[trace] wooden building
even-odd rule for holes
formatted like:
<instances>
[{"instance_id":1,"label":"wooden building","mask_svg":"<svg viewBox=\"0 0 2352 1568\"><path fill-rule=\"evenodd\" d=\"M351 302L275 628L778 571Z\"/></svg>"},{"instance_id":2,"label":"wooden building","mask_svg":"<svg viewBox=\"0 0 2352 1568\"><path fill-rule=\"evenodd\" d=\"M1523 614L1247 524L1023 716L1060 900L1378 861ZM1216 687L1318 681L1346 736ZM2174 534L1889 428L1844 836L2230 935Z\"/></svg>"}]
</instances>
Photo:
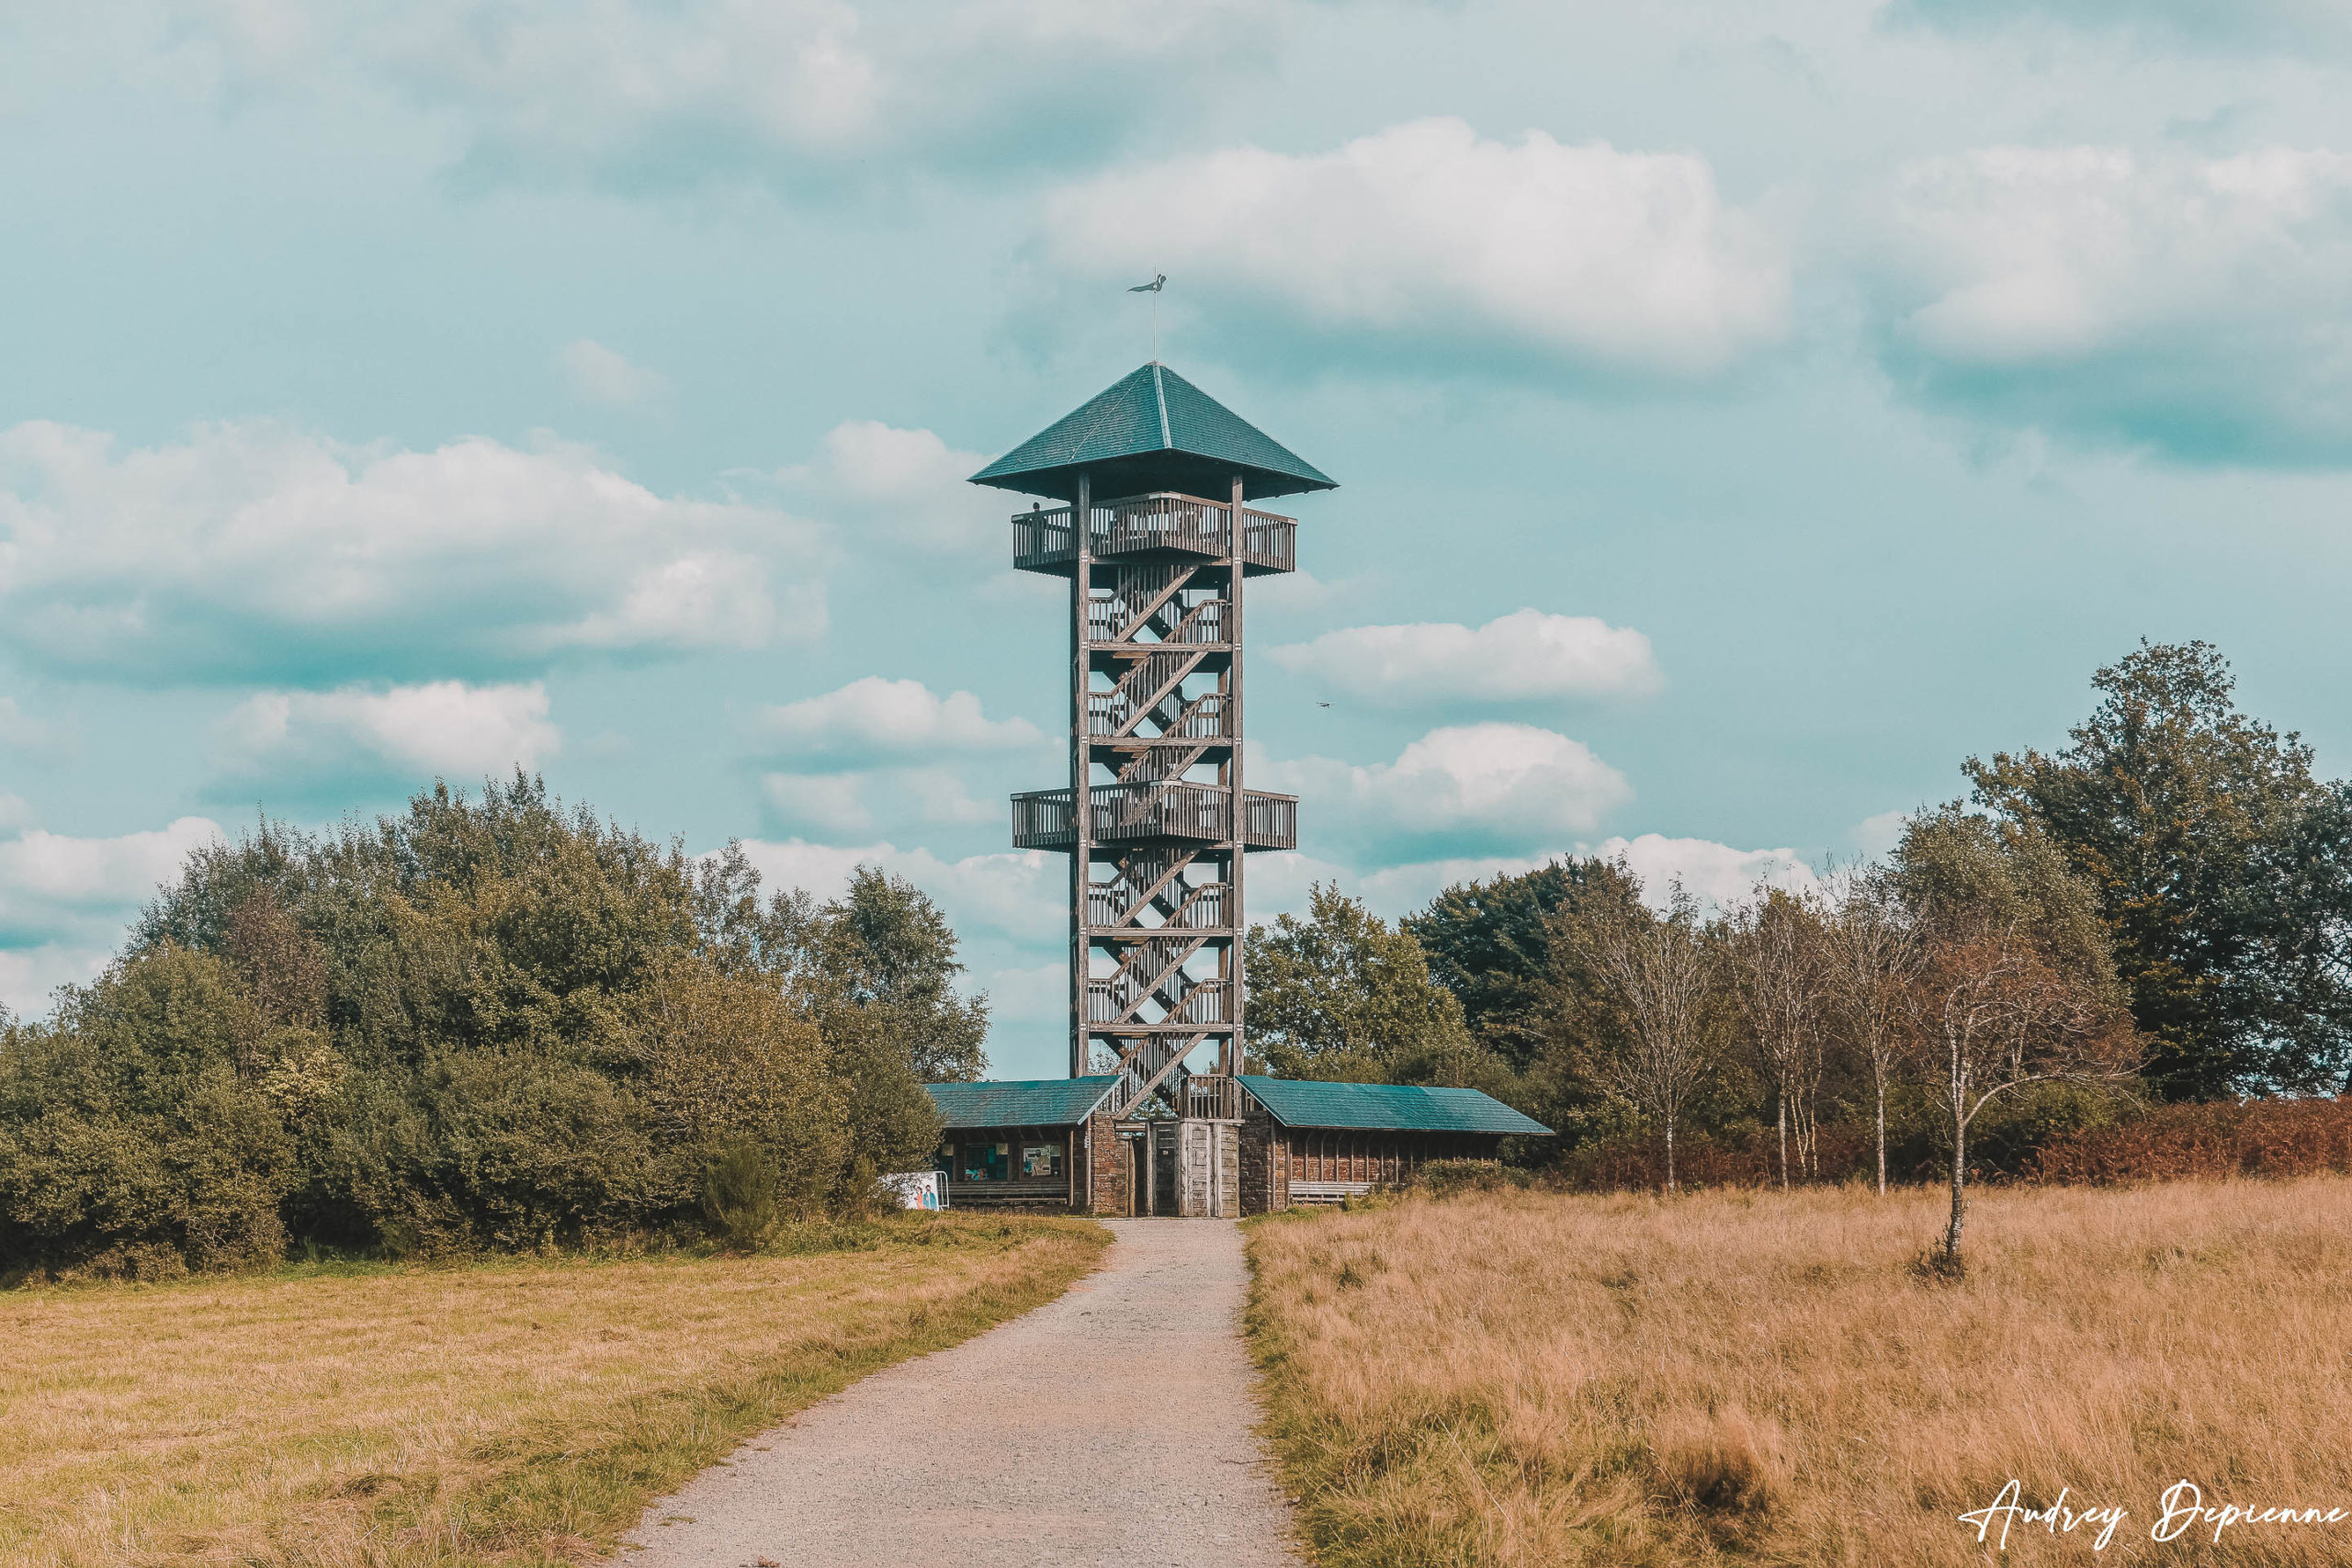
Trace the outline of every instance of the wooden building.
<instances>
[{"instance_id":1,"label":"wooden building","mask_svg":"<svg viewBox=\"0 0 2352 1568\"><path fill-rule=\"evenodd\" d=\"M1240 1137L1240 1213L1256 1213L1306 1204L1332 1203L1379 1186L1401 1183L1423 1164L1440 1160L1494 1161L1506 1136L1549 1136L1552 1130L1476 1089L1298 1080L1248 1075L1238 1078L1246 1098Z\"/></svg>"},{"instance_id":2,"label":"wooden building","mask_svg":"<svg viewBox=\"0 0 2352 1568\"><path fill-rule=\"evenodd\" d=\"M1101 1115L1117 1083L1113 1076L1104 1075L1064 1079L946 1083L926 1086L944 1123L936 1167L947 1175L949 1207L1012 1207L1098 1213L1092 1174L1098 1155L1116 1156L1100 1145L1116 1138L1108 1117Z\"/></svg>"},{"instance_id":3,"label":"wooden building","mask_svg":"<svg viewBox=\"0 0 2352 1568\"><path fill-rule=\"evenodd\" d=\"M1234 1118L1159 1114L1122 1120L1114 1112L1117 1076L1093 1075L1077 1078L929 1085L944 1126L937 1167L946 1174L951 1208L1015 1207L1112 1216L1236 1217L1303 1204L1335 1202L1377 1186L1401 1183L1424 1163L1444 1159L1494 1160L1505 1136L1548 1135L1549 1129L1477 1090L1237 1077Z\"/></svg>"}]
</instances>

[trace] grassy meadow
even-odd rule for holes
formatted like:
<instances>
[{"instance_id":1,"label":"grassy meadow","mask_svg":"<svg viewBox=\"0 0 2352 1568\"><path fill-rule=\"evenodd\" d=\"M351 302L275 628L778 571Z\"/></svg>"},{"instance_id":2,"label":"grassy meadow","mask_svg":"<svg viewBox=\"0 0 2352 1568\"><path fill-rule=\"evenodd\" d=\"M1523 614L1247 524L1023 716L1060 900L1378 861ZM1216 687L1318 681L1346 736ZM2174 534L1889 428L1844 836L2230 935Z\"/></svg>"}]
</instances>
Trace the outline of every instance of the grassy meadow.
<instances>
[{"instance_id":1,"label":"grassy meadow","mask_svg":"<svg viewBox=\"0 0 2352 1568\"><path fill-rule=\"evenodd\" d=\"M2315 1179L1988 1190L1973 1200L1966 1278L1944 1283L1913 1267L1948 1202L1940 1192L1724 1191L1677 1199L1514 1192L1403 1198L1351 1212L1270 1219L1252 1227L1252 1342L1269 1374L1270 1430L1324 1568L1747 1562L1842 1568L2007 1562L2341 1563L2352 1560L2352 1527L2239 1526L2152 1542L2165 1487L2192 1479L2208 1505L2352 1506L2352 1179ZM2025 1504L2128 1509L2107 1549L2093 1553L2096 1523L2067 1534L2016 1524L2003 1557L1956 1516L1991 1504L2014 1476Z\"/></svg>"},{"instance_id":2,"label":"grassy meadow","mask_svg":"<svg viewBox=\"0 0 2352 1568\"><path fill-rule=\"evenodd\" d=\"M161 1284L28 1288L0 1293L0 1568L168 1568L206 1563L454 1568L454 1564L573 1562L596 1559L654 1496L723 1456L743 1438L889 1362L950 1344L1047 1301L1095 1265L1108 1234L1085 1221L896 1216L853 1231L845 1247L786 1256L506 1262L460 1267L300 1270Z\"/></svg>"}]
</instances>

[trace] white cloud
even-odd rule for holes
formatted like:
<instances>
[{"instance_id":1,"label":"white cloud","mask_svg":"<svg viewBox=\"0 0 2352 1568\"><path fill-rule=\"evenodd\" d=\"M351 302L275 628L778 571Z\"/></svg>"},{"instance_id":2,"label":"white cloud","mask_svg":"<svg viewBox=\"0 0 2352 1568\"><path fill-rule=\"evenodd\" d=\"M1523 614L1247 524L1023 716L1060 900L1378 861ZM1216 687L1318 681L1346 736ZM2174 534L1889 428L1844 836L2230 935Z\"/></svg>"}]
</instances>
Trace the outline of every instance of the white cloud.
<instances>
[{"instance_id":1,"label":"white cloud","mask_svg":"<svg viewBox=\"0 0 2352 1568\"><path fill-rule=\"evenodd\" d=\"M1010 811L1001 796L981 801L971 796L966 780L952 769L910 767L826 773L769 773L762 775L762 788L776 817L785 823L826 833L859 832L872 827L876 820L952 826L1007 823Z\"/></svg>"},{"instance_id":2,"label":"white cloud","mask_svg":"<svg viewBox=\"0 0 2352 1568\"><path fill-rule=\"evenodd\" d=\"M1275 647L1270 655L1279 666L1321 681L1327 687L1391 704L1466 701L1503 702L1568 696L1637 696L1655 692L1663 682L1646 637L1632 628L1613 627L1595 617L1550 615L1527 607L1476 628L1451 623L1369 626L1329 631L1306 643Z\"/></svg>"},{"instance_id":3,"label":"white cloud","mask_svg":"<svg viewBox=\"0 0 2352 1568\"><path fill-rule=\"evenodd\" d=\"M51 667L197 678L348 670L379 675L468 673L590 649L640 653L815 638L824 628L820 533L772 508L661 497L614 471L586 447L551 443L527 452L471 437L426 452L349 446L263 422L202 427L184 443L123 452L103 434L38 422L0 432L0 641Z\"/></svg>"},{"instance_id":4,"label":"white cloud","mask_svg":"<svg viewBox=\"0 0 2352 1568\"><path fill-rule=\"evenodd\" d=\"M937 900L960 936L984 931L999 933L1026 945L1060 942L1067 929L1068 857L1036 851L985 853L945 862L923 847L902 851L888 840L846 846L814 843L796 838L781 841L751 840L741 845L746 857L772 888L800 887L823 899L842 892L857 865L875 865L911 882Z\"/></svg>"},{"instance_id":5,"label":"white cloud","mask_svg":"<svg viewBox=\"0 0 2352 1568\"><path fill-rule=\"evenodd\" d=\"M636 365L624 355L592 340L582 338L569 344L559 354L558 364L573 393L582 399L614 408L627 409L655 400L668 393L668 380L659 373Z\"/></svg>"},{"instance_id":6,"label":"white cloud","mask_svg":"<svg viewBox=\"0 0 2352 1568\"><path fill-rule=\"evenodd\" d=\"M963 690L938 697L922 681L867 676L823 695L767 708L753 724L755 732L763 741L797 757L857 759L932 757L940 755L1035 750L1046 744L1042 731L1024 718L989 719L978 696Z\"/></svg>"},{"instance_id":7,"label":"white cloud","mask_svg":"<svg viewBox=\"0 0 2352 1568\"><path fill-rule=\"evenodd\" d=\"M1819 886L1817 874L1792 849L1742 850L1711 840L1645 833L1632 839L1612 836L1589 852L1603 860L1622 858L1643 885L1645 901L1663 910L1676 881L1703 905L1721 909L1750 897L1758 882L1791 891L1807 890Z\"/></svg>"},{"instance_id":8,"label":"white cloud","mask_svg":"<svg viewBox=\"0 0 2352 1568\"><path fill-rule=\"evenodd\" d=\"M1037 243L1065 271L1098 282L1166 271L1204 296L1257 306L1325 333L1390 336L1425 354L1433 344L1524 355L1603 370L1680 378L1709 376L1786 333L1790 273L1779 243L1758 218L1723 202L1707 163L1692 154L1622 152L1602 142L1568 146L1532 130L1514 144L1482 140L1460 119L1432 118L1395 126L1324 153L1292 155L1247 146L1106 174L1058 193L1049 204Z\"/></svg>"},{"instance_id":9,"label":"white cloud","mask_svg":"<svg viewBox=\"0 0 2352 1568\"><path fill-rule=\"evenodd\" d=\"M1864 855L1874 857L1888 853L1898 844L1912 815L1909 811L1896 809L1876 814L1862 820L1855 829L1852 835L1854 843Z\"/></svg>"},{"instance_id":10,"label":"white cloud","mask_svg":"<svg viewBox=\"0 0 2352 1568\"><path fill-rule=\"evenodd\" d=\"M779 470L774 477L793 500L841 525L847 538L860 542L872 537L890 548L893 567L928 574L966 574L976 562L1003 560L1011 550L1011 497L969 484L969 477L989 460L986 455L956 449L929 429L894 427L877 420L842 422L827 433L813 460Z\"/></svg>"},{"instance_id":11,"label":"white cloud","mask_svg":"<svg viewBox=\"0 0 2352 1568\"><path fill-rule=\"evenodd\" d=\"M119 908L134 906L152 896L159 885L172 877L191 851L222 837L219 825L208 819L191 817L175 820L164 829L109 838L75 838L32 828L0 847L0 908L12 908L17 899L36 899L74 908Z\"/></svg>"},{"instance_id":12,"label":"white cloud","mask_svg":"<svg viewBox=\"0 0 2352 1568\"><path fill-rule=\"evenodd\" d=\"M44 1010L51 991L58 985L88 981L103 969L140 906L153 898L161 886L175 879L189 852L223 836L216 822L190 816L156 829L107 838L79 838L30 828L0 841L0 1002L28 1015Z\"/></svg>"},{"instance_id":13,"label":"white cloud","mask_svg":"<svg viewBox=\"0 0 2352 1568\"><path fill-rule=\"evenodd\" d=\"M1588 832L1633 795L1626 780L1580 742L1549 730L1521 724L1486 723L1437 728L1407 745L1394 762L1359 766L1322 757L1274 761L1251 746L1246 770L1250 785L1301 794L1304 813L1332 813L1331 831L1392 840L1446 840L1464 845L1490 844L1497 849L1557 840L1565 835ZM1311 821L1306 829L1309 837L1318 836Z\"/></svg>"},{"instance_id":14,"label":"white cloud","mask_svg":"<svg viewBox=\"0 0 2352 1568\"><path fill-rule=\"evenodd\" d=\"M15 949L0 948L0 1004L20 1017L38 1017L46 1011L53 990L63 985L86 983L101 973L113 954L109 947L46 942L33 946Z\"/></svg>"},{"instance_id":15,"label":"white cloud","mask_svg":"<svg viewBox=\"0 0 2352 1568\"><path fill-rule=\"evenodd\" d=\"M458 680L377 690L356 687L323 693L270 691L255 694L233 709L215 732L221 749L237 771L265 776L317 777L382 772L458 779L537 770L560 748L560 732L548 719L548 702L543 683L472 686Z\"/></svg>"},{"instance_id":16,"label":"white cloud","mask_svg":"<svg viewBox=\"0 0 2352 1568\"><path fill-rule=\"evenodd\" d=\"M886 178L911 164L983 166L1058 157L1198 111L1198 85L1229 78L1264 54L1285 6L1267 0L951 0L913 7L811 0L370 0L305 8L255 0L177 0L178 31L214 57L220 73L238 91L309 80L342 65L393 87L453 124L475 168L513 177L584 175L628 187L695 184L739 171L785 181Z\"/></svg>"},{"instance_id":17,"label":"white cloud","mask_svg":"<svg viewBox=\"0 0 2352 1568\"><path fill-rule=\"evenodd\" d=\"M0 790L0 830L9 829L29 826L36 818L33 808L20 796Z\"/></svg>"},{"instance_id":18,"label":"white cloud","mask_svg":"<svg viewBox=\"0 0 2352 1568\"><path fill-rule=\"evenodd\" d=\"M2352 273L2352 153L2277 147L2219 159L2141 154L2120 147L1994 147L1906 164L1894 189L1889 282L1894 353L1917 367L1930 391L2023 424L2043 424L2154 446L2189 457L2305 459L2352 456L2352 321L2344 310L2344 278Z\"/></svg>"}]
</instances>

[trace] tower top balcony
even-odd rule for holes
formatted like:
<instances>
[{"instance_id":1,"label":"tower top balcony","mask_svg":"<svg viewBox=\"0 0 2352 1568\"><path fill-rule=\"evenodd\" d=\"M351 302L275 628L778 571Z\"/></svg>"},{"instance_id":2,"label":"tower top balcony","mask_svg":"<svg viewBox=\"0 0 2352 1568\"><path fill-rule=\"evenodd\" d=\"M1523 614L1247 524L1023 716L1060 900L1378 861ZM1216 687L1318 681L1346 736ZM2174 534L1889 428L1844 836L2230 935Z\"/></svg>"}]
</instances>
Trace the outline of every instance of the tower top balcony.
<instances>
[{"instance_id":1,"label":"tower top balcony","mask_svg":"<svg viewBox=\"0 0 2352 1568\"><path fill-rule=\"evenodd\" d=\"M1109 561L1196 561L1225 558L1232 550L1235 509L1231 504L1178 492L1162 491L1091 504L1088 544L1093 558ZM1074 572L1078 551L1070 505L1050 509L1037 508L1012 517L1014 566L1020 570L1069 578ZM1246 507L1240 508L1240 556L1246 575L1253 576L1288 572L1295 569L1295 520Z\"/></svg>"},{"instance_id":2,"label":"tower top balcony","mask_svg":"<svg viewBox=\"0 0 2352 1568\"><path fill-rule=\"evenodd\" d=\"M1336 488L1335 481L1156 360L1132 372L1075 411L971 477L979 484L1075 503L1080 475L1089 477L1094 496L1139 496L1164 491L1228 497L1235 478L1240 479L1246 502Z\"/></svg>"}]
</instances>

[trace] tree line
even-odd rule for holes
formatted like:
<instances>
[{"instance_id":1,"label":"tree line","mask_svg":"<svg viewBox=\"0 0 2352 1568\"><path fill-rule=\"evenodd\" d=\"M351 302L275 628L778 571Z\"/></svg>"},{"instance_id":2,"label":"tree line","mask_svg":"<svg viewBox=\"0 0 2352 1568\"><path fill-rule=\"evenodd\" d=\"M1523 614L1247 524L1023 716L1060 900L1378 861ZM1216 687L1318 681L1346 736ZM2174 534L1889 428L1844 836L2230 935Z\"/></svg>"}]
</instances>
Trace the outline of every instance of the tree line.
<instances>
[{"instance_id":1,"label":"tree line","mask_svg":"<svg viewBox=\"0 0 2352 1568\"><path fill-rule=\"evenodd\" d=\"M1892 853L1798 889L1761 885L1729 908L1711 910L1679 888L1645 889L1622 863L1585 858L1452 887L1392 927L1330 886L1315 889L1308 910L1250 932L1252 1051L1277 1074L1472 1085L1523 1107L1563 1132L1553 1158L1634 1139L1657 1151L1658 1182L1672 1190L1689 1140L1761 1142L1779 1181L1819 1179L1825 1128L1868 1149L1876 1183L1938 1169L1953 1192L1946 1254L1959 1256L1966 1180L1988 1135L2003 1158L2038 1139L2150 1102L2343 1091L2352 1062L2352 785L2314 778L2310 747L2239 712L2226 661L2207 643L2143 646L2094 678L2100 702L2063 749L1967 761L1968 797L1914 814Z\"/></svg>"},{"instance_id":2,"label":"tree line","mask_svg":"<svg viewBox=\"0 0 2352 1568\"><path fill-rule=\"evenodd\" d=\"M956 939L939 911L917 888L864 867L842 897L823 904L795 889L767 893L739 849L699 859L551 800L541 781L519 776L471 798L436 784L396 816L312 837L265 820L240 842L200 850L140 919L120 956L91 985L66 988L50 1020L0 1023L0 1274L39 1268L132 1275L266 1263L302 1246L405 1255L549 1247L696 1232L737 1208L812 1213L862 1201L877 1172L927 1160L939 1131L923 1082L979 1075L987 1004L956 995Z\"/></svg>"}]
</instances>

